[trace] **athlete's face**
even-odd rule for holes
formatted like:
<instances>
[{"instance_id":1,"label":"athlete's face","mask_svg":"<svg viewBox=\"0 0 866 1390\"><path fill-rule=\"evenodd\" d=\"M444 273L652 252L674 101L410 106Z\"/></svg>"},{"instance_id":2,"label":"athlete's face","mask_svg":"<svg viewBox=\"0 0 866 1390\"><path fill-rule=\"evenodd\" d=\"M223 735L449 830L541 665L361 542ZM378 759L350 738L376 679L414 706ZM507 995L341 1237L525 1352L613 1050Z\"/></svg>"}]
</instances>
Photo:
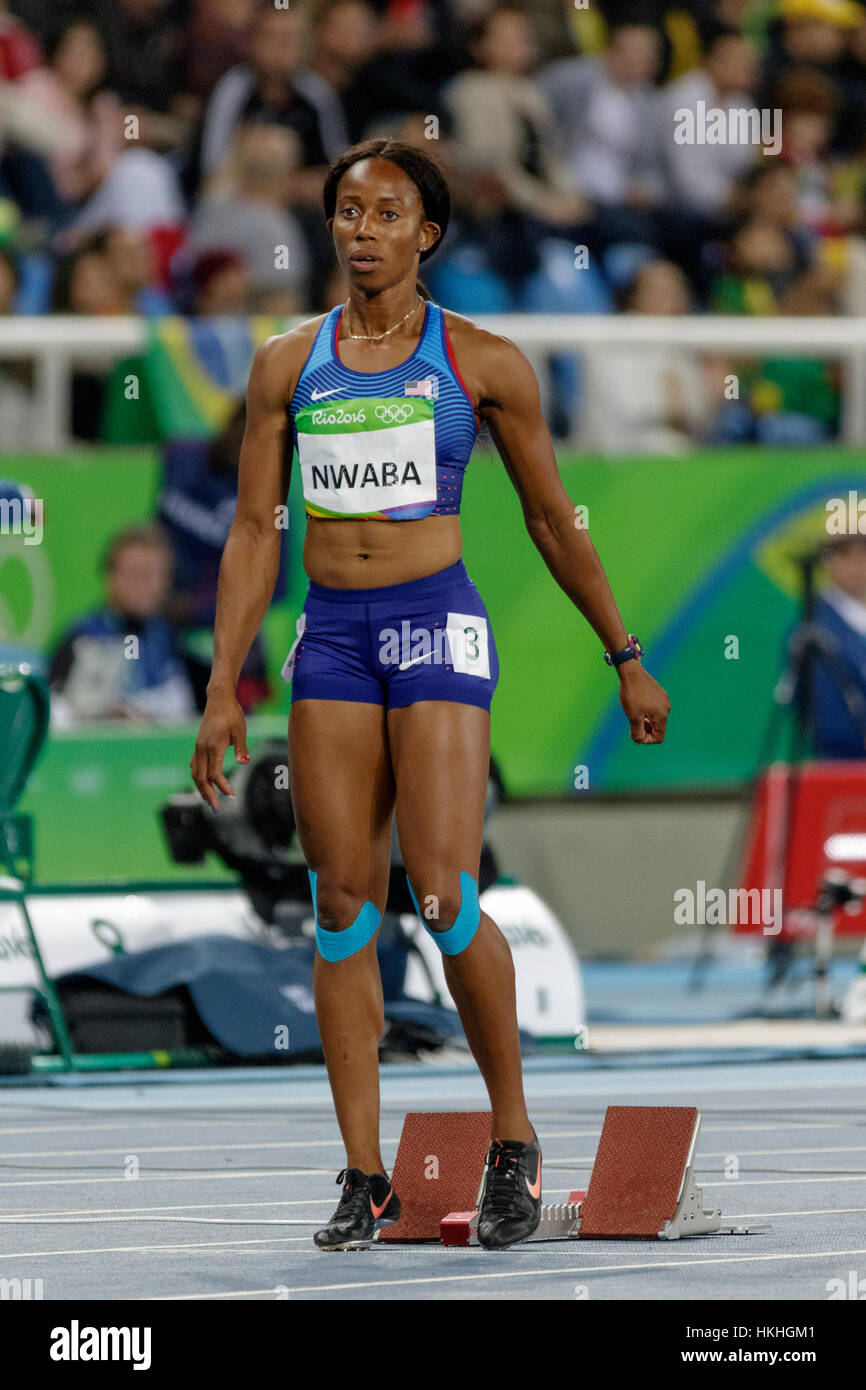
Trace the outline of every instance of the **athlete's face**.
<instances>
[{"instance_id":1,"label":"athlete's face","mask_svg":"<svg viewBox=\"0 0 866 1390\"><path fill-rule=\"evenodd\" d=\"M439 227L425 219L420 194L415 184L404 171L384 158L358 161L341 179L338 189L334 216L328 224L333 236L338 261L351 287L362 287L366 290L381 290L416 275L420 251L431 247L439 236Z\"/></svg>"}]
</instances>

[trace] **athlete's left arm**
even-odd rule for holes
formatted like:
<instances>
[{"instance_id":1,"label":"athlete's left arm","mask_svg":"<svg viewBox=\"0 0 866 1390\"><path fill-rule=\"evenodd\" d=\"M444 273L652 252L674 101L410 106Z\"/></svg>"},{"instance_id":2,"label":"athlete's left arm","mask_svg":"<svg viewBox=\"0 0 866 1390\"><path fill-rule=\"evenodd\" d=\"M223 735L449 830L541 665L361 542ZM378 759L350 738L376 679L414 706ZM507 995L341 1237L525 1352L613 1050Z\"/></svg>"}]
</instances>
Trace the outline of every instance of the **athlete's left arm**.
<instances>
[{"instance_id":1,"label":"athlete's left arm","mask_svg":"<svg viewBox=\"0 0 866 1390\"><path fill-rule=\"evenodd\" d=\"M618 651L627 644L628 636L598 555L586 528L576 524L577 513L565 490L557 466L552 440L542 415L536 375L525 357L510 341L484 333L484 346L473 354L479 390L479 412L485 420L521 502L527 529L554 578L594 629L608 651ZM620 681L620 700L630 724L632 739L638 743L662 743L671 703L665 691L648 673L639 660L630 660L616 668Z\"/></svg>"}]
</instances>

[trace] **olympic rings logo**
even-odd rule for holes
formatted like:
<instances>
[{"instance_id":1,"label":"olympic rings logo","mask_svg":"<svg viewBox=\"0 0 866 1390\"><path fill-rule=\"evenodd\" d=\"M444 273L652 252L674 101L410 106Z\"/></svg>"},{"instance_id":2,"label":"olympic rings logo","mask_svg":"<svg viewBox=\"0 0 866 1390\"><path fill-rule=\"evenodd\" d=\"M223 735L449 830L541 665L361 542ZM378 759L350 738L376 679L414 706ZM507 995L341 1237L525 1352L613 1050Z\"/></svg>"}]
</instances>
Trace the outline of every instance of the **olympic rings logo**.
<instances>
[{"instance_id":1,"label":"olympic rings logo","mask_svg":"<svg viewBox=\"0 0 866 1390\"><path fill-rule=\"evenodd\" d=\"M376 407L375 414L383 423L403 423L413 415L413 407L409 405L396 404L394 405L380 405Z\"/></svg>"}]
</instances>

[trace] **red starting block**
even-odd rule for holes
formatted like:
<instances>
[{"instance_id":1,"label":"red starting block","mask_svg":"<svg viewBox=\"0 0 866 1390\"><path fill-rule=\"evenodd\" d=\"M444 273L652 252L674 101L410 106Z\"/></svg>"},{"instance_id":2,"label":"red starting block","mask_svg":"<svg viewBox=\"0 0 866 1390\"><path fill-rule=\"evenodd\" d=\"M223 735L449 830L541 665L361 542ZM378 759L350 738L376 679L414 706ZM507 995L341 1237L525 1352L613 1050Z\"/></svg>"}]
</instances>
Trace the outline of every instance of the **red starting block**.
<instances>
[{"instance_id":1,"label":"red starting block","mask_svg":"<svg viewBox=\"0 0 866 1390\"><path fill-rule=\"evenodd\" d=\"M721 1231L721 1211L717 1208L703 1209L701 1190L694 1181L694 1159L700 1127L700 1115L695 1107L610 1106L607 1111L587 1191L571 1191L565 1204L543 1206L541 1220L532 1240L576 1239L671 1239ZM391 1179L402 1204L402 1219L377 1233L379 1242L441 1241L454 1247L477 1244L477 1203L490 1136L491 1116L486 1112L410 1113L406 1116Z\"/></svg>"},{"instance_id":2,"label":"red starting block","mask_svg":"<svg viewBox=\"0 0 866 1390\"><path fill-rule=\"evenodd\" d=\"M487 1112L448 1112L432 1113L410 1112L405 1118L392 1175L392 1184L401 1201L402 1215L400 1220L380 1230L376 1240L386 1243L408 1241L441 1240L441 1220L451 1211L472 1208L476 1205L490 1138L492 1116Z\"/></svg>"},{"instance_id":3,"label":"red starting block","mask_svg":"<svg viewBox=\"0 0 866 1390\"><path fill-rule=\"evenodd\" d=\"M693 1167L700 1126L700 1115L695 1107L640 1107L612 1106L607 1109L599 1145L576 1233L579 1238L652 1238L675 1239L688 1235L713 1233L720 1230L721 1209L703 1210L701 1189L695 1185Z\"/></svg>"}]
</instances>

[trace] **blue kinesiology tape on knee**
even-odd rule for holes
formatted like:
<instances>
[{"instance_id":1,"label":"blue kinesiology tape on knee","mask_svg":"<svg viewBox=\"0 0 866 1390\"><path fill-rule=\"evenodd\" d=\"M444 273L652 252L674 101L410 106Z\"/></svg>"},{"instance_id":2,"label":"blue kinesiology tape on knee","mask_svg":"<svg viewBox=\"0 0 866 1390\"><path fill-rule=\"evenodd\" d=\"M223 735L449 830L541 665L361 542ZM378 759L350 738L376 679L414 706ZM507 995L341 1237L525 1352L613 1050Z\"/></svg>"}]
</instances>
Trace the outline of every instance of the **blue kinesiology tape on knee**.
<instances>
[{"instance_id":1,"label":"blue kinesiology tape on knee","mask_svg":"<svg viewBox=\"0 0 866 1390\"><path fill-rule=\"evenodd\" d=\"M359 913L350 926L344 929L334 930L322 928L318 922L317 897L317 873L308 869L316 924L316 941L319 952L329 962L341 961L360 951L372 938L380 925L380 915L374 904L368 901L364 903Z\"/></svg>"},{"instance_id":2,"label":"blue kinesiology tape on knee","mask_svg":"<svg viewBox=\"0 0 866 1390\"><path fill-rule=\"evenodd\" d=\"M444 954L453 956L462 952L470 943L480 923L481 913L477 884L474 878L466 872L460 871L461 906L454 924L446 930L432 930L421 912L414 890L407 876L407 882L417 914L435 943Z\"/></svg>"}]
</instances>

